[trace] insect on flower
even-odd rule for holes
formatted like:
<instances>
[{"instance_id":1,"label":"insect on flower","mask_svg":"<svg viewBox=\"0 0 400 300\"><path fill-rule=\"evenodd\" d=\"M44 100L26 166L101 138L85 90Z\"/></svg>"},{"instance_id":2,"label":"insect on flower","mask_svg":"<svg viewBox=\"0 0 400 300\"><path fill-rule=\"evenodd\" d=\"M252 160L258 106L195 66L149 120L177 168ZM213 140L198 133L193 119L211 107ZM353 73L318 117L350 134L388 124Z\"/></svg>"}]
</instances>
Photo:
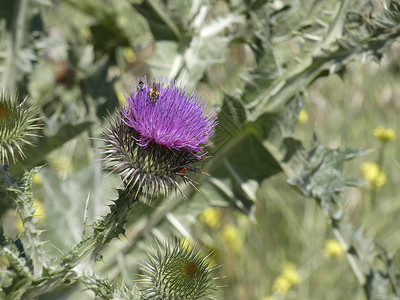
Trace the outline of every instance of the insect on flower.
<instances>
[{"instance_id":1,"label":"insect on flower","mask_svg":"<svg viewBox=\"0 0 400 300\"><path fill-rule=\"evenodd\" d=\"M180 175L185 175L187 172L187 167L183 167L179 172Z\"/></svg>"},{"instance_id":2,"label":"insect on flower","mask_svg":"<svg viewBox=\"0 0 400 300\"><path fill-rule=\"evenodd\" d=\"M137 91L140 92L144 91L145 87L145 85L143 80L141 80L138 82Z\"/></svg>"},{"instance_id":3,"label":"insect on flower","mask_svg":"<svg viewBox=\"0 0 400 300\"><path fill-rule=\"evenodd\" d=\"M148 98L154 103L156 102L159 97L160 83L153 83L149 90L148 94Z\"/></svg>"}]
</instances>

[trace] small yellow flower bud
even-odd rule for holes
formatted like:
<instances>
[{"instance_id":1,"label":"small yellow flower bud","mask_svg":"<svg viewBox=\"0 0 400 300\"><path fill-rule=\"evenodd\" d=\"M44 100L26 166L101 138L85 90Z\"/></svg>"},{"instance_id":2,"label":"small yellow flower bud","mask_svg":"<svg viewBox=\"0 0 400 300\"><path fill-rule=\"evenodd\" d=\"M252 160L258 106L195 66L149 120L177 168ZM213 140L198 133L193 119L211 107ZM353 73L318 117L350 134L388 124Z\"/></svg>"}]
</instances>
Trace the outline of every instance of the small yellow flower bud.
<instances>
[{"instance_id":1,"label":"small yellow flower bud","mask_svg":"<svg viewBox=\"0 0 400 300\"><path fill-rule=\"evenodd\" d=\"M299 112L298 119L300 123L307 123L309 119L309 117L307 111L304 109L303 109Z\"/></svg>"},{"instance_id":2,"label":"small yellow flower bud","mask_svg":"<svg viewBox=\"0 0 400 300\"><path fill-rule=\"evenodd\" d=\"M204 210L200 216L200 220L206 225L211 228L219 228L220 226L220 222L221 212L214 208L208 208Z\"/></svg>"},{"instance_id":3,"label":"small yellow flower bud","mask_svg":"<svg viewBox=\"0 0 400 300\"><path fill-rule=\"evenodd\" d=\"M342 256L345 252L340 243L336 240L328 240L325 242L324 255L327 257L335 257L337 258Z\"/></svg>"},{"instance_id":4,"label":"small yellow flower bud","mask_svg":"<svg viewBox=\"0 0 400 300\"><path fill-rule=\"evenodd\" d=\"M385 128L381 126L379 126L373 131L373 135L380 141L383 143L385 143L389 141L392 141L396 139L396 134L393 130L389 128Z\"/></svg>"},{"instance_id":5,"label":"small yellow flower bud","mask_svg":"<svg viewBox=\"0 0 400 300\"><path fill-rule=\"evenodd\" d=\"M289 262L287 262L283 265L282 269L281 276L285 278L291 285L298 285L300 282L300 277L296 269L295 265Z\"/></svg>"},{"instance_id":6,"label":"small yellow flower bud","mask_svg":"<svg viewBox=\"0 0 400 300\"><path fill-rule=\"evenodd\" d=\"M241 249L242 243L239 233L236 227L235 227L231 225L227 225L222 229L221 234L223 240L227 243L228 247L232 249L234 252L238 252Z\"/></svg>"},{"instance_id":7,"label":"small yellow flower bud","mask_svg":"<svg viewBox=\"0 0 400 300\"><path fill-rule=\"evenodd\" d=\"M290 282L284 277L280 276L275 279L275 280L272 287L272 291L275 293L279 293L283 295L286 295L289 290L291 286Z\"/></svg>"},{"instance_id":8,"label":"small yellow flower bud","mask_svg":"<svg viewBox=\"0 0 400 300\"><path fill-rule=\"evenodd\" d=\"M369 162L364 162L361 167L364 179L370 183L373 186L377 188L381 187L386 183L387 179L385 173L381 172L379 168L378 164Z\"/></svg>"},{"instance_id":9,"label":"small yellow flower bud","mask_svg":"<svg viewBox=\"0 0 400 300\"><path fill-rule=\"evenodd\" d=\"M128 63L132 63L136 61L136 56L134 52L131 47L128 47L124 48L124 54L125 58Z\"/></svg>"}]
</instances>

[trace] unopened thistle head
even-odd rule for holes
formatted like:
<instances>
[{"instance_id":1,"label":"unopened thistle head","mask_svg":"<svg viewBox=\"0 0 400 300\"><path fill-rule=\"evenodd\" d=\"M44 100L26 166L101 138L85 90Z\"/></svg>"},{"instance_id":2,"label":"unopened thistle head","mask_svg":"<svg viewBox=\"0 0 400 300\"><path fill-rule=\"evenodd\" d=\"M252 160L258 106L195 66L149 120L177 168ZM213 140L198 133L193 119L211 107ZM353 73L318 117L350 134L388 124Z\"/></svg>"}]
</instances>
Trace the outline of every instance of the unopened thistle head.
<instances>
[{"instance_id":1,"label":"unopened thistle head","mask_svg":"<svg viewBox=\"0 0 400 300\"><path fill-rule=\"evenodd\" d=\"M167 244L162 249L159 245L155 254L147 254L149 261L142 266L143 275L140 281L143 299L161 299L165 300L180 299L215 299L213 295L216 289L215 282L216 278L211 275L216 268L210 265L210 256L204 256L192 246L182 246L178 244L174 246Z\"/></svg>"},{"instance_id":2,"label":"unopened thistle head","mask_svg":"<svg viewBox=\"0 0 400 300\"><path fill-rule=\"evenodd\" d=\"M19 104L18 104L16 95L11 96L7 95L3 89L0 98L0 164L8 164L11 159L15 163L17 156L24 157L23 148L22 150L23 145L32 145L29 139L32 137L37 136L34 132L41 127L38 123L39 119L33 113L33 107L26 108L25 103L26 99Z\"/></svg>"},{"instance_id":3,"label":"unopened thistle head","mask_svg":"<svg viewBox=\"0 0 400 300\"><path fill-rule=\"evenodd\" d=\"M120 174L128 191L142 192L151 194L161 192L166 196L170 187L176 188L183 194L178 182L179 178L194 187L193 183L189 175L194 172L201 172L193 165L204 158L205 153L204 149L213 133L213 129L216 124L216 116L213 112L205 114L205 105L202 98L195 92L186 95L185 89L178 88L174 81L164 82L154 80L148 87L145 78L138 82L136 89L125 96L128 105L114 118L110 118L111 128L104 133L107 145L105 147L106 156L105 160L113 167L112 172Z\"/></svg>"}]
</instances>

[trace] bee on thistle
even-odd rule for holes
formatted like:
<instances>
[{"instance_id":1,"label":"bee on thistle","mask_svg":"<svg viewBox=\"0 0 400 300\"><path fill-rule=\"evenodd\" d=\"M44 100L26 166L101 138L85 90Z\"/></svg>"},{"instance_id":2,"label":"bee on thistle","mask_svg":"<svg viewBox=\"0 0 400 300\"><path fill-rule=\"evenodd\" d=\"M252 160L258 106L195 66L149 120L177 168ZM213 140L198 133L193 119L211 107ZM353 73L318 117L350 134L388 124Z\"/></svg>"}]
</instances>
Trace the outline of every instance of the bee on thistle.
<instances>
[{"instance_id":1,"label":"bee on thistle","mask_svg":"<svg viewBox=\"0 0 400 300\"><path fill-rule=\"evenodd\" d=\"M144 91L145 87L144 81L142 80L141 79L138 83L137 88L137 92L141 92Z\"/></svg>"},{"instance_id":2,"label":"bee on thistle","mask_svg":"<svg viewBox=\"0 0 400 300\"><path fill-rule=\"evenodd\" d=\"M159 97L160 93L159 94L160 87L160 83L153 83L149 90L148 94L148 98L154 103L156 102Z\"/></svg>"},{"instance_id":3,"label":"bee on thistle","mask_svg":"<svg viewBox=\"0 0 400 300\"><path fill-rule=\"evenodd\" d=\"M132 92L126 97L127 105L121 111L117 113L117 117L110 120L111 129L105 129L104 136L105 144L104 148L106 156L104 160L112 168L112 172L120 175L128 193L140 193L146 195L162 192L166 198L171 187L177 190L185 197L179 183L178 178L196 189L189 173L203 173L193 165L206 158L204 149L208 144L217 123L216 113L212 110L209 114L204 114L205 104L200 95L195 92L188 94L177 86L174 81L168 82L154 79L151 88L147 86L145 76L138 84L137 90ZM137 92L143 88L144 93ZM157 101L157 105L150 105Z\"/></svg>"}]
</instances>

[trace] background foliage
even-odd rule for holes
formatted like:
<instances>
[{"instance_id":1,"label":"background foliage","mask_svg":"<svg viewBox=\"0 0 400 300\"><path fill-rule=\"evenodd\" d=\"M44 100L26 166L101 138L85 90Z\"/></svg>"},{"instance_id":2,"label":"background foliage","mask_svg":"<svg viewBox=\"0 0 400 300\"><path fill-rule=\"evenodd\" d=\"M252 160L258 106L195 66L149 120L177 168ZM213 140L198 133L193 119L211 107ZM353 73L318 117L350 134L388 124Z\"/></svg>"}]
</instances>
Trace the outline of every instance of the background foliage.
<instances>
[{"instance_id":1,"label":"background foliage","mask_svg":"<svg viewBox=\"0 0 400 300\"><path fill-rule=\"evenodd\" d=\"M35 140L36 147L25 146L25 158L9 168L14 177L21 177L25 170L44 165L33 179L33 198L45 217L36 226L46 231L40 234L47 241L38 257L64 257L81 239L86 227L108 211L107 205L115 198L119 180L102 169L98 152L100 125L108 115L123 105L122 91L130 91L141 76L174 78L191 90L196 88L219 114L219 122L207 160L202 169L211 175L197 178L200 193L187 189L187 202L178 193L167 199L154 199L150 205L141 204L131 212L124 236L106 245L94 267L96 274L132 291L138 278L138 263L145 258L144 252L157 240L174 237L196 239L206 250L216 252L215 263L220 265L221 299L311 299L400 299L400 287L395 254L400 246L397 223L400 207L395 200L399 178L397 142L381 143L371 132L380 125L394 129L399 128L398 48L397 39L400 34L400 5L398 1L334 1L314 0L273 1L253 0L242 1L74 0L57 1L37 0L0 0L0 85L11 91L17 88L21 97L29 94L28 103L36 105L43 122L42 137ZM80 283L58 285L42 295L39 299L93 299L92 282L85 278ZM377 187L362 181L361 165L363 161L377 162L388 178L385 185ZM16 238L20 225L13 207L3 207L0 211L6 236ZM340 243L338 253L324 251L325 242L333 238ZM7 286L7 272L1 277Z\"/></svg>"}]
</instances>

